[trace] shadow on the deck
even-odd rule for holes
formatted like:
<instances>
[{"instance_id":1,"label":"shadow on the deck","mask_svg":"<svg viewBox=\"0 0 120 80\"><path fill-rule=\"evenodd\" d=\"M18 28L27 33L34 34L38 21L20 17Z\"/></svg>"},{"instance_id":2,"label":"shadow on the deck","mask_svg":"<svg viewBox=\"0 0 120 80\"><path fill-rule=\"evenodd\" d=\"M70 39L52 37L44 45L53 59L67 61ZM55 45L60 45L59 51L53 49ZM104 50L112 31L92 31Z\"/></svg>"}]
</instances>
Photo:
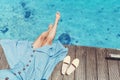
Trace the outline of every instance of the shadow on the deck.
<instances>
[{"instance_id":1,"label":"shadow on the deck","mask_svg":"<svg viewBox=\"0 0 120 80\"><path fill-rule=\"evenodd\" d=\"M89 47L77 46L65 46L69 48L68 56L69 54L71 57L71 61L75 58L79 58L80 62L79 67L69 76L63 75L65 76L61 75L61 71L62 63L61 61L55 68L50 78L48 79L51 80L120 80L120 61L114 60L106 60L105 57L109 54L111 53L120 54L120 51L112 49L100 48ZM0 48L0 69L10 68L9 67L7 63L7 59L6 61L5 56L2 50L2 48Z\"/></svg>"}]
</instances>

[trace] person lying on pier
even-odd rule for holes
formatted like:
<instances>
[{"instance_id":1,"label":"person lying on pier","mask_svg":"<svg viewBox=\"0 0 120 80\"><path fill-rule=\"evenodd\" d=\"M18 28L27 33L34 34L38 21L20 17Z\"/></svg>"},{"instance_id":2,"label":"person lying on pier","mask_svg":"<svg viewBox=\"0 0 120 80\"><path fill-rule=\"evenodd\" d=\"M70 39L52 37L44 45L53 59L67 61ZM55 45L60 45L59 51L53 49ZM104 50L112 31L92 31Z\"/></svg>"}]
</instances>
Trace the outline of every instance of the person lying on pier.
<instances>
[{"instance_id":1,"label":"person lying on pier","mask_svg":"<svg viewBox=\"0 0 120 80\"><path fill-rule=\"evenodd\" d=\"M57 25L59 21L60 17L60 13L58 11L56 14L56 18L54 24L55 25L50 24L47 31L43 32L34 42L25 40L8 40L10 39L4 40L0 40L0 43L2 47L7 60L10 68L8 69L0 70L0 79L9 80L48 80L49 77L57 64L64 59L68 52L68 48L65 48L58 39L54 43L53 40L54 38L56 33L57 27ZM65 66L62 67L65 68ZM64 62L66 61L65 59ZM72 67L73 69L73 66Z\"/></svg>"}]
</instances>

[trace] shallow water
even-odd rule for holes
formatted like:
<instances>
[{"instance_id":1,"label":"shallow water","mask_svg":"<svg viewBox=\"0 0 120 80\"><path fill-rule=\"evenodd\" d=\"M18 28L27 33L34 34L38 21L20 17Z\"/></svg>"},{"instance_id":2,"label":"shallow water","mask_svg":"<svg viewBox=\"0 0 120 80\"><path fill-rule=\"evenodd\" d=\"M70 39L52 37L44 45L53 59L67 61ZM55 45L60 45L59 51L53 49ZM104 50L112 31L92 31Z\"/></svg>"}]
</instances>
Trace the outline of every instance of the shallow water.
<instances>
[{"instance_id":1,"label":"shallow water","mask_svg":"<svg viewBox=\"0 0 120 80\"><path fill-rule=\"evenodd\" d=\"M88 46L100 47L107 48L120 48L120 1L118 0L69 0L21 0L0 0L0 35L1 39L7 39L7 38L11 39L30 40L34 41L43 31L47 30L48 26L50 23L54 24L55 15L56 11L60 11L61 15L61 17L60 21L58 25L57 33L55 39L55 40L59 39L62 43L67 44L77 45Z\"/></svg>"}]
</instances>

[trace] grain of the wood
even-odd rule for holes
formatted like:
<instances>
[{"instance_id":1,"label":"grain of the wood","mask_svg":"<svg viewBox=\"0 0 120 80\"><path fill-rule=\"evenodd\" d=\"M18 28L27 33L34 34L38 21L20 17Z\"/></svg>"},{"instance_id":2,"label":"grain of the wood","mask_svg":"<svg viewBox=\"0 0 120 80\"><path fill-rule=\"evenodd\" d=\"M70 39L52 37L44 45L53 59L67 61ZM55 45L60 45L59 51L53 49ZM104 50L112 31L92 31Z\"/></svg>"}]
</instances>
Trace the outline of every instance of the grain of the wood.
<instances>
[{"instance_id":1,"label":"grain of the wood","mask_svg":"<svg viewBox=\"0 0 120 80\"><path fill-rule=\"evenodd\" d=\"M53 77L50 76L48 80L53 80L51 78Z\"/></svg>"},{"instance_id":2,"label":"grain of the wood","mask_svg":"<svg viewBox=\"0 0 120 80\"><path fill-rule=\"evenodd\" d=\"M120 76L120 60L118 60L118 64L119 74L119 78ZM120 55L120 50L115 50L116 52L115 53Z\"/></svg>"},{"instance_id":3,"label":"grain of the wood","mask_svg":"<svg viewBox=\"0 0 120 80\"><path fill-rule=\"evenodd\" d=\"M120 59L118 62L119 74L119 78L120 76ZM115 51L120 55L120 50Z\"/></svg>"},{"instance_id":4,"label":"grain of the wood","mask_svg":"<svg viewBox=\"0 0 120 80\"><path fill-rule=\"evenodd\" d=\"M79 60L80 62L78 67L75 72L75 80L85 80L85 69L86 55L86 51L84 47L76 47L76 56Z\"/></svg>"},{"instance_id":5,"label":"grain of the wood","mask_svg":"<svg viewBox=\"0 0 120 80\"><path fill-rule=\"evenodd\" d=\"M86 79L89 80L97 80L97 68L96 63L97 65L96 60L97 60L96 57L96 49L94 48L86 48L87 57L86 62Z\"/></svg>"},{"instance_id":6,"label":"grain of the wood","mask_svg":"<svg viewBox=\"0 0 120 80\"><path fill-rule=\"evenodd\" d=\"M97 58L97 66L98 74L97 72L98 78L98 80L108 80L108 68L106 58L105 60L106 55L106 51L107 50L103 49L98 48L97 50L96 48Z\"/></svg>"},{"instance_id":7,"label":"grain of the wood","mask_svg":"<svg viewBox=\"0 0 120 80\"><path fill-rule=\"evenodd\" d=\"M3 50L0 44L0 61L1 63L2 53L3 55Z\"/></svg>"},{"instance_id":8,"label":"grain of the wood","mask_svg":"<svg viewBox=\"0 0 120 80\"><path fill-rule=\"evenodd\" d=\"M8 62L7 61L3 50L1 46L0 47L0 71L1 69L5 69L9 68Z\"/></svg>"},{"instance_id":9,"label":"grain of the wood","mask_svg":"<svg viewBox=\"0 0 120 80\"><path fill-rule=\"evenodd\" d=\"M60 62L55 68L51 76L51 80L62 80L63 76L62 74L61 76L61 70L62 62Z\"/></svg>"},{"instance_id":10,"label":"grain of the wood","mask_svg":"<svg viewBox=\"0 0 120 80\"><path fill-rule=\"evenodd\" d=\"M120 60L118 60L118 64L119 74L119 78L120 76ZM120 55L120 50L115 50L115 52L113 53Z\"/></svg>"},{"instance_id":11,"label":"grain of the wood","mask_svg":"<svg viewBox=\"0 0 120 80\"><path fill-rule=\"evenodd\" d=\"M120 80L119 71L119 66L118 68L119 63L118 65L119 62L115 60L106 60L108 61L108 65L109 75L109 80ZM107 55L112 54L110 53L115 54L116 54L116 50L108 49L107 50Z\"/></svg>"},{"instance_id":12,"label":"grain of the wood","mask_svg":"<svg viewBox=\"0 0 120 80\"><path fill-rule=\"evenodd\" d=\"M105 49L89 47L69 46L65 46L69 48L69 52L68 53L71 57L71 63L74 58L75 60L75 57L79 58L80 62L80 64L78 68L69 76L65 76L61 75L62 62L59 63L55 68L52 74L49 79L50 80L120 80L120 61L110 60L105 60L106 53L107 54L111 53L120 54L120 51L111 49ZM4 69L8 68L8 64L6 59L5 56L4 51L3 53L1 46L0 48L0 69Z\"/></svg>"},{"instance_id":13,"label":"grain of the wood","mask_svg":"<svg viewBox=\"0 0 120 80\"><path fill-rule=\"evenodd\" d=\"M71 63L75 58L75 46L68 46L69 49L68 53L70 54L68 54L71 58ZM66 75L64 75L63 80L74 80L74 71L72 74L68 76Z\"/></svg>"}]
</instances>

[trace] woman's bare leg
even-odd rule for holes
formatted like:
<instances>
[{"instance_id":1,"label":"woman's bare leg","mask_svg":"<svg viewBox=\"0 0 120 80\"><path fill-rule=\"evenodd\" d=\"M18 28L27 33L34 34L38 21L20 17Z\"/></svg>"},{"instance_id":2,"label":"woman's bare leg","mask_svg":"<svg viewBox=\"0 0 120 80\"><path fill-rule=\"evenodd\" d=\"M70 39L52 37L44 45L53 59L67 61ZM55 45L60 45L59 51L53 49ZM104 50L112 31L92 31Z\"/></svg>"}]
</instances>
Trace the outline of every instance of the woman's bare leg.
<instances>
[{"instance_id":1,"label":"woman's bare leg","mask_svg":"<svg viewBox=\"0 0 120 80\"><path fill-rule=\"evenodd\" d=\"M51 44L55 36L57 27L58 22L60 18L60 13L58 12L57 11L56 16L55 22L53 27L50 31L47 37L43 42L42 46Z\"/></svg>"},{"instance_id":2,"label":"woman's bare leg","mask_svg":"<svg viewBox=\"0 0 120 80\"><path fill-rule=\"evenodd\" d=\"M33 44L33 48L37 48L41 47L43 42L47 37L49 33L52 28L52 24L50 24L48 30L49 31L44 32L35 40Z\"/></svg>"}]
</instances>

